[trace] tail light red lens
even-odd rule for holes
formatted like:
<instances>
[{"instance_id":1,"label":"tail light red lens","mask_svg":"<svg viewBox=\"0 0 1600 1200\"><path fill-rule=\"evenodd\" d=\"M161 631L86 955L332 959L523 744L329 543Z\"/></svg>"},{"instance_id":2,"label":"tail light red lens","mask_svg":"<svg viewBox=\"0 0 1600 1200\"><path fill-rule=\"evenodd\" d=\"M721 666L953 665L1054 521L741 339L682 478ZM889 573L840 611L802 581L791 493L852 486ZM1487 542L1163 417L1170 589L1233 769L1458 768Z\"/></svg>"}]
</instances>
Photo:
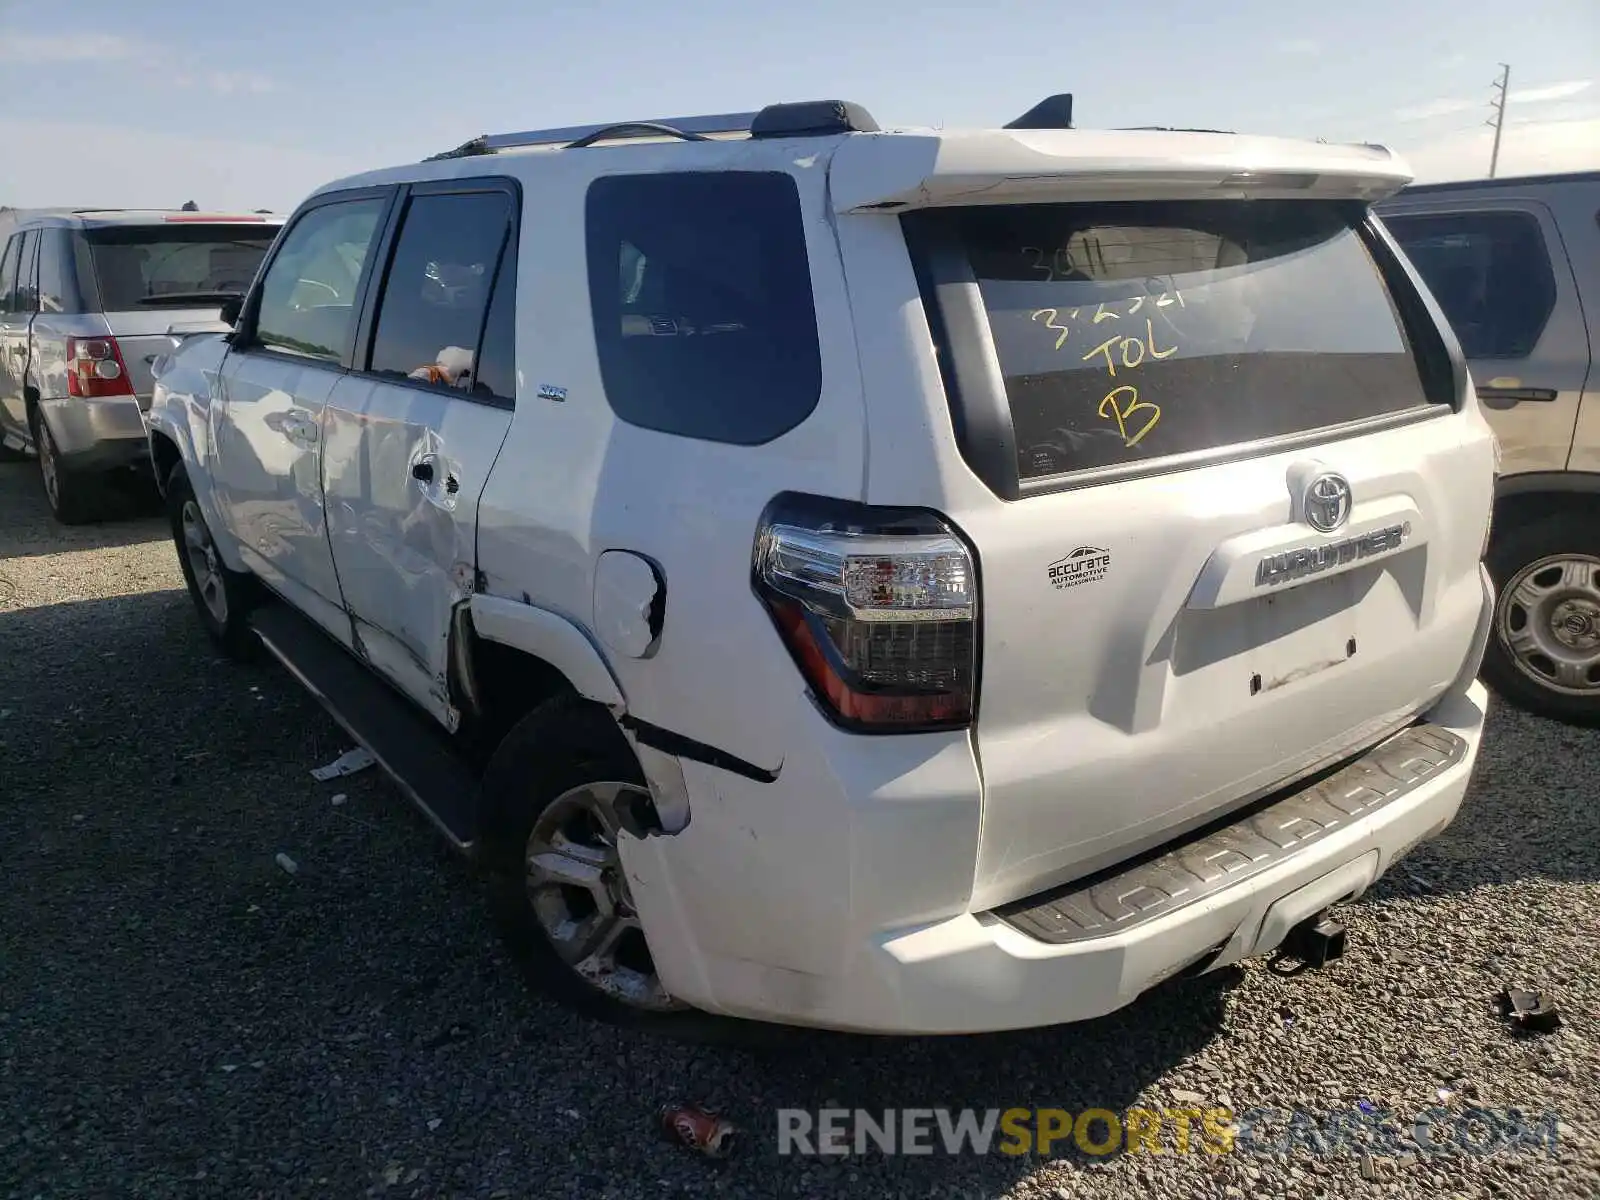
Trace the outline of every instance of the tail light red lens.
<instances>
[{"instance_id":1,"label":"tail light red lens","mask_svg":"<svg viewBox=\"0 0 1600 1200\"><path fill-rule=\"evenodd\" d=\"M800 670L830 717L842 726L862 731L885 732L965 727L971 723L975 707L977 583L972 555L964 542L944 523L927 514L894 514L830 504L815 512L772 510L759 531L755 553L756 586Z\"/></svg>"},{"instance_id":2,"label":"tail light red lens","mask_svg":"<svg viewBox=\"0 0 1600 1200\"><path fill-rule=\"evenodd\" d=\"M91 398L133 395L133 388L119 347L114 337L68 338L66 347L68 392L70 396Z\"/></svg>"}]
</instances>

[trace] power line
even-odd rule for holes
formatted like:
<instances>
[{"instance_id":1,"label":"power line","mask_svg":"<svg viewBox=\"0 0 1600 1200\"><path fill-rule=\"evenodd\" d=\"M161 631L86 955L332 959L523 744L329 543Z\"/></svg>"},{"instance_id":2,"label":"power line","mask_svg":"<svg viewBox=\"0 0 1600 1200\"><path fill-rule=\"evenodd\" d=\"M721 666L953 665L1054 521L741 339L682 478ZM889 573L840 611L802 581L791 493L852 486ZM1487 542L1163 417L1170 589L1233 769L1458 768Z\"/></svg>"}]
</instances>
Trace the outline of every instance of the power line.
<instances>
[{"instance_id":1,"label":"power line","mask_svg":"<svg viewBox=\"0 0 1600 1200\"><path fill-rule=\"evenodd\" d=\"M1492 85L1498 93L1498 98L1490 102L1495 112L1494 117L1485 122L1493 127L1494 135L1489 172L1489 178L1494 178L1496 173L1506 104L1510 68L1508 64L1500 63L1502 70L1499 79Z\"/></svg>"}]
</instances>

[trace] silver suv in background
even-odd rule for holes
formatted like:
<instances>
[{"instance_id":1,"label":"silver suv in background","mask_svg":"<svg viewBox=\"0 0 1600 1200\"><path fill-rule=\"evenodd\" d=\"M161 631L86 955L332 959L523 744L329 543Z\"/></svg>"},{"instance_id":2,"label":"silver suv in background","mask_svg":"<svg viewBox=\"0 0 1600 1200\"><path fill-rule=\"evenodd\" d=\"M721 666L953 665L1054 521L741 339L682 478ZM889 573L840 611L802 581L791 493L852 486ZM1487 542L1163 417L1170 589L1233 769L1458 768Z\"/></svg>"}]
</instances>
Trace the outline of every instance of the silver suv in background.
<instances>
[{"instance_id":1,"label":"silver suv in background","mask_svg":"<svg viewBox=\"0 0 1600 1200\"><path fill-rule=\"evenodd\" d=\"M1485 656L1484 677L1503 697L1535 713L1588 725L1600 725L1600 377L1592 365L1600 330L1600 171L1409 187L1379 207L1383 219L1437 299L1463 348L1482 406L1501 444L1502 460L1488 564L1497 586L1495 634Z\"/></svg>"},{"instance_id":2,"label":"silver suv in background","mask_svg":"<svg viewBox=\"0 0 1600 1200\"><path fill-rule=\"evenodd\" d=\"M152 362L190 334L229 328L219 317L223 303L246 292L283 219L264 213L223 216L189 211L51 210L0 214L0 400L0 445L11 452L35 452L49 505L60 520L71 523L104 516L106 477L127 469L149 469L144 414L150 402Z\"/></svg>"}]
</instances>

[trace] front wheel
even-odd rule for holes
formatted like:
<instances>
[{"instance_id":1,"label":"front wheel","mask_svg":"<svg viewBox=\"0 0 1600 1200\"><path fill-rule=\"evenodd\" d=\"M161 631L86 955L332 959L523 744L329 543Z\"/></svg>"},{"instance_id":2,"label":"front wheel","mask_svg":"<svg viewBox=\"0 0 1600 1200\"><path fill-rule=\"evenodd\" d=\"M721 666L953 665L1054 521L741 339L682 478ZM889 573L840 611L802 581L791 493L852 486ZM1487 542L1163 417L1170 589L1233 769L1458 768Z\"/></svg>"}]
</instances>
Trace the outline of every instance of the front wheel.
<instances>
[{"instance_id":1,"label":"front wheel","mask_svg":"<svg viewBox=\"0 0 1600 1200\"><path fill-rule=\"evenodd\" d=\"M1511 703L1536 714L1579 725L1600 726L1600 532L1576 513L1559 513L1539 521L1510 528L1493 543L1486 559L1497 590L1493 635L1486 650L1482 674L1491 687Z\"/></svg>"},{"instance_id":2,"label":"front wheel","mask_svg":"<svg viewBox=\"0 0 1600 1200\"><path fill-rule=\"evenodd\" d=\"M167 512L183 575L190 595L205 632L225 655L237 659L248 658L258 643L246 619L259 598L258 586L252 576L233 571L224 564L183 467L174 467L166 488Z\"/></svg>"}]
</instances>

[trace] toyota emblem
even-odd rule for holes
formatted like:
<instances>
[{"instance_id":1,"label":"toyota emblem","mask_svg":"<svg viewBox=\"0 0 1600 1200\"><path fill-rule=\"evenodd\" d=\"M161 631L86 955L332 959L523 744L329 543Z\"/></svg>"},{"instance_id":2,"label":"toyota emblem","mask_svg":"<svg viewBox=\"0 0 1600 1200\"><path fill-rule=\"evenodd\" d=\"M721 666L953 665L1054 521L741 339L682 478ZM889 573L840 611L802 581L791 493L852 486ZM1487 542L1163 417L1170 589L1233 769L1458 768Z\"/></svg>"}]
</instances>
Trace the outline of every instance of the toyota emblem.
<instances>
[{"instance_id":1,"label":"toyota emblem","mask_svg":"<svg viewBox=\"0 0 1600 1200\"><path fill-rule=\"evenodd\" d=\"M1349 516L1352 504L1352 491L1349 482L1342 476L1335 474L1324 474L1315 478L1306 489L1303 506L1305 522L1320 532L1331 533L1343 525Z\"/></svg>"}]
</instances>

